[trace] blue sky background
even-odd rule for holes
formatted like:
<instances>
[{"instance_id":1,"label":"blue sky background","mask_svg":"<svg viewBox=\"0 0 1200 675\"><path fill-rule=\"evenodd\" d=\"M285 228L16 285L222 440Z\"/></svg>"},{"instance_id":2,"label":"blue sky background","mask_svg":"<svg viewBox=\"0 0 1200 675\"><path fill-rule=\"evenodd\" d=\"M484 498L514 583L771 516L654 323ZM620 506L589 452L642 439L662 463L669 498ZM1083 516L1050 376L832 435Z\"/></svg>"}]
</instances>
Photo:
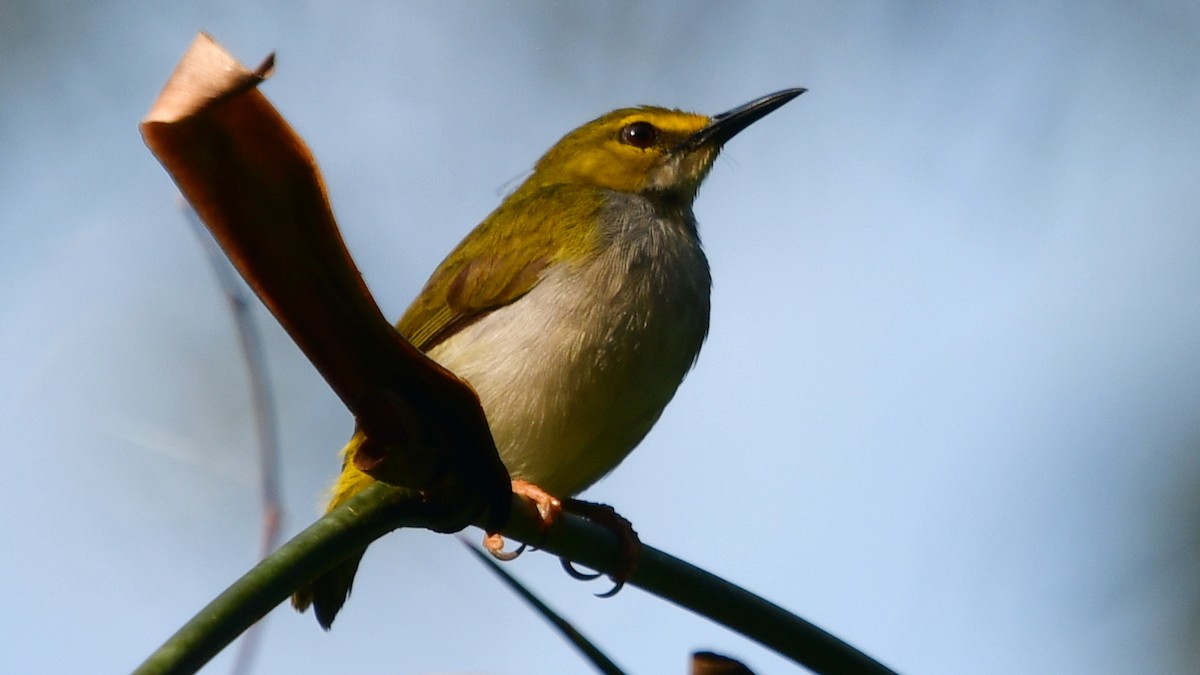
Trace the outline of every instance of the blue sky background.
<instances>
[{"instance_id":1,"label":"blue sky background","mask_svg":"<svg viewBox=\"0 0 1200 675\"><path fill-rule=\"evenodd\" d=\"M695 206L715 276L713 329L699 363L652 434L620 469L585 495L618 506L649 542L767 596L906 673L1188 673L1200 668L1200 9L1192 2L1017 3L1000 9L961 3L596 4L268 3L53 3L7 0L0 8L0 422L4 437L0 531L0 672L126 672L254 561L259 523L248 394L231 319L196 238L179 215L174 186L139 140L136 126L197 30L205 29L249 65L276 50L277 73L262 89L308 141L321 164L347 243L386 314L397 317L438 261L564 132L612 108L644 102L715 113L789 85L812 90L736 138L716 165ZM403 531L371 548L350 601L329 635L285 606L269 617L256 672L555 673L584 671L575 654L448 537ZM762 672L788 672L787 663L733 634L633 589L601 601L541 553L508 566L634 673L684 672L688 651L705 647L738 656ZM288 534L310 523L351 425L349 415L269 316L258 310L281 419ZM232 661L226 652L208 670L222 673Z\"/></svg>"}]
</instances>

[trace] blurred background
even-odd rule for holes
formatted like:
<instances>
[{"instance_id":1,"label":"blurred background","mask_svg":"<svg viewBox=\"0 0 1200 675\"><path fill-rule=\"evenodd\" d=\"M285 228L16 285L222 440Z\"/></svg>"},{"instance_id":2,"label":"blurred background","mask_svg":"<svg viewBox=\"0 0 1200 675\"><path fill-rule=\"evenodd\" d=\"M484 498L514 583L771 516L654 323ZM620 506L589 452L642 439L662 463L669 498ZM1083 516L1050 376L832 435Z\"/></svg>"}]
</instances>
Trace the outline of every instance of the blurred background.
<instances>
[{"instance_id":1,"label":"blurred background","mask_svg":"<svg viewBox=\"0 0 1200 675\"><path fill-rule=\"evenodd\" d=\"M965 3L357 3L349 9L318 2L57 3L5 0L0 10L0 421L3 430L0 672L123 672L133 667L254 562L260 525L252 415L233 321L196 237L181 216L174 185L140 141L136 125L200 28L251 66L275 50L278 70L262 89L307 140L321 164L347 244L386 314L398 317L437 263L563 133L614 107L648 102L714 114L785 86L812 90L736 138L716 166L695 206L715 275L713 329L699 363L654 431L622 467L584 496L616 505L649 542L772 599L905 673L1191 673L1200 669L1200 52L1200 10L1194 2L1029 3L990 9ZM374 545L332 633L283 606L268 618L256 672L557 673L586 671L574 653L449 537L403 531ZM708 647L740 658L761 672L789 672L787 662L727 631L632 588L607 601L591 595L608 587L569 580L548 555L530 553L508 567L634 673L683 673L689 650ZM265 311L256 308L280 415L287 535L311 523L352 424L347 412ZM208 669L222 673L233 661L227 650Z\"/></svg>"}]
</instances>

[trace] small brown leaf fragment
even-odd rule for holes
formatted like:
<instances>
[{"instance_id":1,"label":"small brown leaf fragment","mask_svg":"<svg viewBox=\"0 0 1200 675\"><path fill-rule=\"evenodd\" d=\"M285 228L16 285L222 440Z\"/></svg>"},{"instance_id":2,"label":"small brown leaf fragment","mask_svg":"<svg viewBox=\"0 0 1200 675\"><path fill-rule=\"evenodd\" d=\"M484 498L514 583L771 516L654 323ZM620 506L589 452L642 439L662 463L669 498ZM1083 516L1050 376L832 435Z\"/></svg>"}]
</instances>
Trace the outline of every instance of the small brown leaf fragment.
<instances>
[{"instance_id":1,"label":"small brown leaf fragment","mask_svg":"<svg viewBox=\"0 0 1200 675\"><path fill-rule=\"evenodd\" d=\"M737 660L709 651L700 651L693 654L690 675L754 675L753 671Z\"/></svg>"}]
</instances>

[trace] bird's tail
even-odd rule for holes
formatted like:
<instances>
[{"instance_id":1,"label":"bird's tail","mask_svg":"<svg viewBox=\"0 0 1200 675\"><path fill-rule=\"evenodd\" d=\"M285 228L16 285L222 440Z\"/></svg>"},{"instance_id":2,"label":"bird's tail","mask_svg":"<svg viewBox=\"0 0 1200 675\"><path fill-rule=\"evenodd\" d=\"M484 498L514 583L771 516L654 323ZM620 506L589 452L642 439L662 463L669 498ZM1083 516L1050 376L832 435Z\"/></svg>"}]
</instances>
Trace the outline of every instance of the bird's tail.
<instances>
[{"instance_id":1,"label":"bird's tail","mask_svg":"<svg viewBox=\"0 0 1200 675\"><path fill-rule=\"evenodd\" d=\"M365 549L363 549L342 560L307 586L296 591L292 597L292 606L302 613L312 606L318 622L327 631L350 593L354 578ZM365 437L357 431L342 452L343 464L342 472L332 491L332 496L326 512L331 511L373 483L374 479L357 469L352 460Z\"/></svg>"}]
</instances>

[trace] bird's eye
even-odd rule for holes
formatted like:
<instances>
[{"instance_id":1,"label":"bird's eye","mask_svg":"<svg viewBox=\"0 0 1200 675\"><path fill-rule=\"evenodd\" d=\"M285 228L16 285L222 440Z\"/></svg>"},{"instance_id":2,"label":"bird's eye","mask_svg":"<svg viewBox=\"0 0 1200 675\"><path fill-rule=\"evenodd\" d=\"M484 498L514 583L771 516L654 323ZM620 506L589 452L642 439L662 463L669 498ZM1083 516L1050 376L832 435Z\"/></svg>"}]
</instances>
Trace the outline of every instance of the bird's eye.
<instances>
[{"instance_id":1,"label":"bird's eye","mask_svg":"<svg viewBox=\"0 0 1200 675\"><path fill-rule=\"evenodd\" d=\"M655 144L658 138L658 131L656 127L650 123L645 121L639 121L630 124L621 129L620 136L621 142L638 148L644 149L650 147Z\"/></svg>"}]
</instances>

